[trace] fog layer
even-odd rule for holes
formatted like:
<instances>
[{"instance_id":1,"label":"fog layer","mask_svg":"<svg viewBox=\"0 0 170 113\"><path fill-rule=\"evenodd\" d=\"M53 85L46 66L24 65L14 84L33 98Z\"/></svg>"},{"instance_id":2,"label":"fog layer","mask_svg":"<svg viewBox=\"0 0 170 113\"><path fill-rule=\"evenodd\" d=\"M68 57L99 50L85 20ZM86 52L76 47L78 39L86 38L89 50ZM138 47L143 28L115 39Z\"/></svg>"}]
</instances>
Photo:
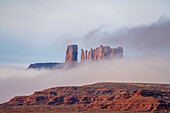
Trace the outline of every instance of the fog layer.
<instances>
[{"instance_id":1,"label":"fog layer","mask_svg":"<svg viewBox=\"0 0 170 113\"><path fill-rule=\"evenodd\" d=\"M118 60L110 60L95 62L91 62L83 64L81 64L75 67L70 69L54 70L27 70L20 68L5 68L1 67L0 70L0 90L1 92L0 103L7 101L13 97L15 96L32 94L34 91L41 90L45 88L55 87L57 86L80 85L93 83L100 82L134 82L157 83L170 83L170 78L169 74L170 72L170 68L169 64L170 62L170 58L169 56L165 56L155 57L151 56L153 57L137 58L126 58Z\"/></svg>"}]
</instances>

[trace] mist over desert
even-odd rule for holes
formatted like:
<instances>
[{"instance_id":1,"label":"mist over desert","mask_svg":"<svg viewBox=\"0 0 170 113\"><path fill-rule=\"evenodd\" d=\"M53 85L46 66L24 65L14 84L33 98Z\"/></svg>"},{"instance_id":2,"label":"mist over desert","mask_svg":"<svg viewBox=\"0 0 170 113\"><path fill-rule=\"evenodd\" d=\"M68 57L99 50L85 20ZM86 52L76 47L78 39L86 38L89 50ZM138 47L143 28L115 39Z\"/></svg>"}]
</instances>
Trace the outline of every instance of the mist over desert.
<instances>
[{"instance_id":1,"label":"mist over desert","mask_svg":"<svg viewBox=\"0 0 170 113\"><path fill-rule=\"evenodd\" d=\"M21 99L24 103L17 104L23 106L35 101L38 97L33 101L28 99L36 91L44 91L44 89L49 89L49 94L51 90L49 88L56 88L55 90L58 94L58 88L65 87L59 94L56 98L63 98L63 101L57 104L56 100L53 96L46 102L52 102L57 106L56 111L62 106L67 106L67 101L75 95L77 96L73 103L71 104L73 108L77 106L84 110L82 106L89 106L89 108L101 110L99 107L109 110L117 110L114 104L119 99L116 95L121 96L121 98L130 103L132 98L141 98L141 105L146 106L142 99L151 99L151 102L158 102L157 106L139 110L147 111L161 110L169 112L170 107L169 94L170 74L170 6L169 0L150 0L132 1L128 0L112 1L108 0L104 1L92 0L81 1L77 0L52 0L48 1L42 0L33 0L25 1L19 0L15 1L9 0L1 0L0 3L0 93L0 104L6 106L5 102L9 103L10 109L18 105L14 102L16 96L29 96ZM92 88L93 92L91 95L87 94L91 100L81 106L78 105L83 101L74 89L69 89L77 94L67 94L67 87L77 87L82 88L96 83L97 84L108 84L101 89L97 86L98 89ZM47 68L40 68L37 66L52 65L51 63L62 64L60 68L51 69ZM100 97L104 99L113 99L100 102L106 104L96 104L96 100ZM102 90L111 92L107 98L103 95ZM76 66L67 67L67 63L72 65L72 61L76 62ZM130 85L135 88L134 93L129 89ZM111 86L115 87L116 93L112 89L106 89ZM123 110L135 111L129 107ZM88 88L79 92L89 92ZM156 88L155 84L160 84L160 87ZM29 68L32 63L35 68ZM153 84L147 90L148 84ZM121 58L114 58L116 54ZM46 103L39 103L42 105L49 105ZM102 91L98 95L97 90L98 90ZM43 93L44 97L49 96ZM35 93L35 97L40 95ZM122 95L123 91L127 93ZM32 104L39 105L36 102ZM129 106L133 106L132 102ZM126 83L128 88L125 87ZM140 95L139 97L134 95ZM49 101L51 99L54 101Z\"/></svg>"}]
</instances>

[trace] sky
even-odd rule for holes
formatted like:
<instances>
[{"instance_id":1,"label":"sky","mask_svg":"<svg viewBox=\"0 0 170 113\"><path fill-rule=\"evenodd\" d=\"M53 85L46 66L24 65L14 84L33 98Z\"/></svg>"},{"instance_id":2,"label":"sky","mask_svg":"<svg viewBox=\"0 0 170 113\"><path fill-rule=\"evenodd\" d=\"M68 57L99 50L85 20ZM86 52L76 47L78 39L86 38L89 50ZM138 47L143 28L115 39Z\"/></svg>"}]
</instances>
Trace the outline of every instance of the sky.
<instances>
[{"instance_id":1,"label":"sky","mask_svg":"<svg viewBox=\"0 0 170 113\"><path fill-rule=\"evenodd\" d=\"M170 15L170 1L168 0L113 0L71 0L16 0L0 0L0 65L20 65L27 66L31 63L40 62L64 62L65 55L65 51L68 44L78 44L80 52L81 48L87 49L94 48L100 45L100 44L109 45L112 47L123 46L125 50L125 57L136 55L140 55L135 51L127 49L128 48L126 44L118 43L111 42L111 44L106 41L99 41L100 39L97 37L90 41L96 43L89 45L89 41L86 41L85 37L86 37L92 32L102 27L102 32L108 35L115 35L118 33L115 31L122 31L129 29L133 29L137 27L146 27L158 22L160 19L169 21ZM103 39L104 40L105 36L104 35Z\"/></svg>"},{"instance_id":2,"label":"sky","mask_svg":"<svg viewBox=\"0 0 170 113\"><path fill-rule=\"evenodd\" d=\"M8 101L15 96L32 94L35 91L58 86L79 85L90 84L100 82L129 82L152 83L157 83L170 84L170 65L170 0L14 0L0 0L0 92L0 103ZM44 62L64 62L65 58L66 48L70 44L78 44L79 54L78 58L80 62L80 49L85 49L96 48L101 44L113 47L122 46L124 51L124 59L113 59L109 61L89 62L70 69L52 70L25 70L31 63Z\"/></svg>"}]
</instances>

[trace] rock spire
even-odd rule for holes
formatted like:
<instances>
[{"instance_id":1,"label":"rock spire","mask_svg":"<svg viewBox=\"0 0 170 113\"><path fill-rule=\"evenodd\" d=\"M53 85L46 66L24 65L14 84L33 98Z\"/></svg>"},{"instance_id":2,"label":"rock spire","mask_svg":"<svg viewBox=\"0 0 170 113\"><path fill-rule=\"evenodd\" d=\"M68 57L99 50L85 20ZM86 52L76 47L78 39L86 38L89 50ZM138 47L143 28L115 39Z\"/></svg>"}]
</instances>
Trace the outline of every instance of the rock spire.
<instances>
[{"instance_id":1,"label":"rock spire","mask_svg":"<svg viewBox=\"0 0 170 113\"><path fill-rule=\"evenodd\" d=\"M70 63L77 62L78 48L78 46L76 45L68 45L67 47L65 61L66 63Z\"/></svg>"}]
</instances>

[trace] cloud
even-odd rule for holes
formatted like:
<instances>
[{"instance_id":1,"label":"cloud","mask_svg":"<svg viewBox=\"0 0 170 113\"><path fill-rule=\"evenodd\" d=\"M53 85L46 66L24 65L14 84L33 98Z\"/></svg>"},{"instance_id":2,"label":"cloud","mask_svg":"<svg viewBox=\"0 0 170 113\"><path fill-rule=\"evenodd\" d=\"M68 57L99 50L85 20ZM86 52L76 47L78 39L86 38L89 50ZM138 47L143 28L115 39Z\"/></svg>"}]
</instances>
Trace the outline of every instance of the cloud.
<instances>
[{"instance_id":1,"label":"cloud","mask_svg":"<svg viewBox=\"0 0 170 113\"><path fill-rule=\"evenodd\" d=\"M123 46L127 53L128 52L137 52L135 53L143 52L147 53L148 52L157 52L162 54L161 51L168 52L170 53L170 31L170 21L169 19L165 17L161 17L158 21L150 25L143 25L135 27L129 28L124 28L117 31L109 31L109 32L104 29L108 28L105 26L101 26L98 28L92 31L91 31L85 36L83 41L86 45L87 46L99 45L101 43L107 45L117 46L118 45Z\"/></svg>"},{"instance_id":2,"label":"cloud","mask_svg":"<svg viewBox=\"0 0 170 113\"><path fill-rule=\"evenodd\" d=\"M1 67L0 70L0 88L1 94L0 103L7 101L13 97L15 96L32 94L35 91L58 86L78 85L89 84L99 82L136 82L159 83L169 83L170 78L169 74L170 72L169 61L170 63L170 58L169 56L165 56L155 57L151 56L153 57L139 58L126 58L118 60L110 60L95 62L91 62L79 65L77 67L67 70L64 69L60 70L26 70L22 68L5 67Z\"/></svg>"},{"instance_id":3,"label":"cloud","mask_svg":"<svg viewBox=\"0 0 170 113\"><path fill-rule=\"evenodd\" d=\"M0 47L1 55L5 58L0 58L0 62L7 62L11 60L15 63L21 62L24 63L28 61L27 57L21 61L20 58L15 59L7 58L9 56L14 56L18 57L22 56L24 57L28 56L33 57L44 57L42 61L49 61L48 57L53 60L60 60L64 61L62 56L63 52L68 44L73 43L77 43L81 42L82 37L91 29L93 29L101 25L111 25L116 29L123 26L128 27L137 26L143 24L149 24L153 22L157 19L162 15L170 17L170 6L169 8L170 1L166 0L165 1L159 0L147 0L137 1L133 0L133 2L130 0L82 0L49 0L51 1L43 0L18 0L14 1L10 0L0 0ZM34 58L30 58L28 62L35 62ZM84 47L81 43L80 46ZM96 39L95 42L99 39Z\"/></svg>"},{"instance_id":4,"label":"cloud","mask_svg":"<svg viewBox=\"0 0 170 113\"><path fill-rule=\"evenodd\" d=\"M0 103L4 102L15 96L22 95L27 95L33 93L34 91L57 86L74 85L80 85L104 81L129 82L145 82L168 83L170 79L169 75L170 71L169 67L170 57L165 57L164 55L169 52L170 44L170 20L165 18L161 19L155 23L150 24L165 13L165 16L170 17L169 6L170 2L168 0L163 2L159 0L144 1L135 1L131 2L118 0L119 1L112 1L108 0L104 1L100 0L91 0L81 1L77 0L73 1L55 0L48 1L44 0L38 1L32 0L26 1L18 0L16 1L0 0L0 38L1 62L7 62L9 63L13 61L18 62L22 60L24 63L30 59L29 61L44 61L52 59L63 59L63 52L68 43L78 43L80 48L85 47L87 48L97 46L101 43L105 45L110 45L114 47L119 46L123 46L125 54L128 55L133 52L133 53L138 54L142 52L147 53L157 52L156 58L155 56L144 58L127 58L120 60L104 61L92 63L88 63L69 70L26 70L22 68L4 67L0 67ZM97 29L90 31L82 40L82 37L88 30L95 28ZM125 28L116 31L116 29L125 25ZM109 27L114 26L113 33ZM60 44L64 44L64 47L58 48ZM52 45L56 40L56 46ZM67 39L66 43L63 42ZM160 56L161 53L164 56ZM59 49L54 49L56 47ZM100 26L99 28L95 27Z\"/></svg>"}]
</instances>

